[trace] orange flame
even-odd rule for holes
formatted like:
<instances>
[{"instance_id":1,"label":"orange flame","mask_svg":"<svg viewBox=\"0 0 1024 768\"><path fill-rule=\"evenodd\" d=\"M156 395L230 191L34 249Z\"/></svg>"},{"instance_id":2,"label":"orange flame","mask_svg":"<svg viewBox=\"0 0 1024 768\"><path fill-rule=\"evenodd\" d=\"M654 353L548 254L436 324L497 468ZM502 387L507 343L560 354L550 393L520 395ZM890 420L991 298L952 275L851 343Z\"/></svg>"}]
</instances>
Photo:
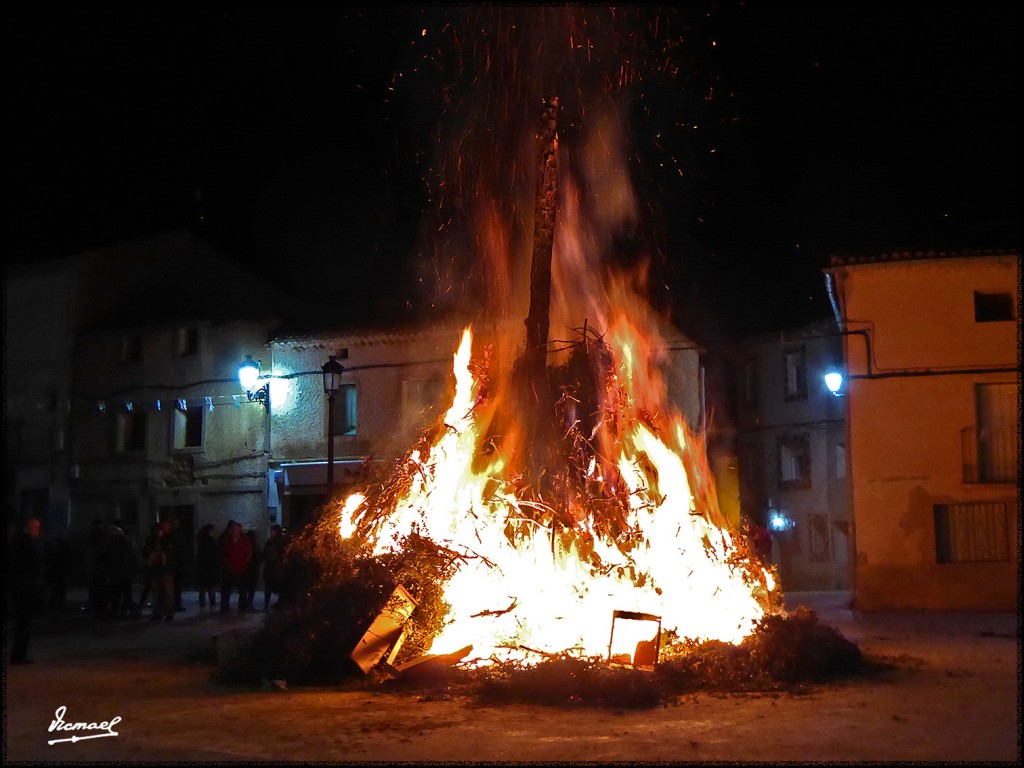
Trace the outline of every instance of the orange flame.
<instances>
[{"instance_id":1,"label":"orange flame","mask_svg":"<svg viewBox=\"0 0 1024 768\"><path fill-rule=\"evenodd\" d=\"M773 587L770 573L735 563L732 535L713 521L721 518L717 508L695 494L692 471L701 461L684 421L677 415L662 437L630 414L614 453L614 467L629 491L629 516L617 541L602 536L581 516L570 530L556 531L536 525L528 507L536 503L517 498L504 474L505 459L497 455L483 468L475 468L482 433L478 421L479 382L471 372L472 331L467 328L454 358L456 392L444 419L445 429L426 454L414 450L407 460L418 471L394 508L374 521L375 554L381 554L414 530L464 557L463 564L445 589L445 599L452 607L449 624L433 643L432 652L447 653L471 644L480 658L512 658L523 648L548 652L574 650L591 657L608 651L610 622L614 609L661 615L664 627L684 637L739 642L765 612L765 596ZM352 535L357 517L367 512L362 495L348 498L341 516L341 535ZM623 331L619 376L636 376L627 332ZM589 473L603 472L593 460ZM510 529L522 530L522 536L509 536Z\"/></svg>"},{"instance_id":2,"label":"orange flame","mask_svg":"<svg viewBox=\"0 0 1024 768\"><path fill-rule=\"evenodd\" d=\"M514 347L518 333L498 332L493 342L474 350L472 328L466 329L454 357L455 391L435 440L409 454L400 480L377 500L359 495L346 500L338 526L341 536L364 536L379 555L414 531L455 552L461 565L444 589L451 619L430 650L445 654L472 644L479 659L517 657L524 650L602 655L609 650L613 611L661 616L662 627L682 637L740 642L769 608L775 583L720 512L704 449L670 400L660 370L668 355L663 321L643 298L646 266L637 264L630 275L612 271L607 264L618 235L634 231L642 207L634 197L622 122L610 92L579 99L571 147L556 143L558 152L571 151L568 163L558 162L558 202L551 275L551 329L599 328L598 355L583 354L596 380L583 414L568 388L559 406L573 467L550 467L566 493L520 487L523 457L537 452L516 405L519 386L512 373L523 349ZM547 55L557 47L525 45L534 37L556 34L562 14L541 14L522 36L522 45L496 48L495 69L510 74L473 80L508 91L507 98L482 98L474 120L451 122L466 129L442 156L442 168L455 175L440 195L447 203L475 171L479 176L460 198L476 236L444 252L473 258L473 273L482 272L488 289L477 319L506 329L525 316L528 246L518 229L528 229L535 190L523 170L535 163L532 129L516 135L516 99L532 97L531 87L564 82L564 77L532 77L524 68L532 61L540 72L562 73L563 57ZM570 48L585 38L588 61L593 38L586 32L615 26L570 24ZM518 26L498 23L499 40L519 39ZM637 63L621 66L630 83L639 75ZM586 21L586 16L567 11L565 21ZM475 131L480 124L493 124L493 131ZM614 45L601 60L613 62Z\"/></svg>"}]
</instances>

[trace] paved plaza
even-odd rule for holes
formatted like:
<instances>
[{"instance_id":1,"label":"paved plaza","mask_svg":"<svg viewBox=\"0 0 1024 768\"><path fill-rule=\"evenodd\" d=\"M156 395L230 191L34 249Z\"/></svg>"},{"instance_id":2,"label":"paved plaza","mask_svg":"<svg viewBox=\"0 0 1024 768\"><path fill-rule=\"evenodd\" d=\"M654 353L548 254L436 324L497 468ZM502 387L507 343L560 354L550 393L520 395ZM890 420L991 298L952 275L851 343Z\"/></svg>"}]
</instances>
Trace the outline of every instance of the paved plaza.
<instances>
[{"instance_id":1,"label":"paved plaza","mask_svg":"<svg viewBox=\"0 0 1024 768\"><path fill-rule=\"evenodd\" d=\"M869 655L892 662L892 672L881 677L830 683L801 693L688 695L668 706L641 711L515 705L483 706L466 698L335 688L230 687L212 681L208 652L215 642L258 627L264 614L202 613L188 592L185 611L170 621L98 622L80 609L40 618L31 649L35 664L5 668L5 762L130 761L209 762L485 762L709 762L979 761L1020 763L1019 632L1017 614L961 614L908 612L862 615L850 611L846 594L808 593L787 596L786 606L807 605ZM48 730L61 707L64 723L100 724L118 718L114 735L70 741L66 732Z\"/></svg>"}]
</instances>

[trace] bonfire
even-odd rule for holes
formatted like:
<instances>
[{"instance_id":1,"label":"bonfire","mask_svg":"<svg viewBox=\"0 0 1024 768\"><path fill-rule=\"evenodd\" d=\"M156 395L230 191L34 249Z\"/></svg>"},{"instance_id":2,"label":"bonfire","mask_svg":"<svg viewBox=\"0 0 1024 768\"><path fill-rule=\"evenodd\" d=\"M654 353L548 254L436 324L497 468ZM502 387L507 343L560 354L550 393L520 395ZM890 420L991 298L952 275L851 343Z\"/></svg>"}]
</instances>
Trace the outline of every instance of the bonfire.
<instances>
[{"instance_id":1,"label":"bonfire","mask_svg":"<svg viewBox=\"0 0 1024 768\"><path fill-rule=\"evenodd\" d=\"M358 493L329 501L318 528L299 539L294 550L309 568L307 589L278 626L297 623L303 610L315 613L315 632L332 623L346 628L328 646L336 656L350 648L364 671L381 666L395 675L424 659L442 659L474 669L570 658L652 669L664 655L705 642L738 647L769 619L782 614L775 572L720 510L703 440L668 397L664 377L668 320L647 302L646 262L608 258L617 232L635 226L640 207L630 188L620 125L610 100L573 94L571 108L549 93L534 103L530 142L501 134L516 128L508 119L474 163L456 162L461 175L470 167L489 170L470 184L463 175L443 189L471 189L480 270L475 305L486 308L465 329L453 354L453 381L442 417L379 481ZM529 55L553 50L529 42L533 27L510 23L496 36L516 50L487 49L485 57L500 90L503 70L524 78ZM572 39L586 42L588 67L598 60L591 34L600 30L583 9L538 9L538 20L568 22ZM523 83L564 84L566 77L534 77L509 88L520 101L526 94ZM503 192L484 181L492 170L511 169ZM522 197L524 168L535 168L529 204ZM510 96L480 100L511 115ZM463 154L480 145L462 135L456 143ZM571 142L562 137L561 120L571 125ZM529 154L510 161L506 146Z\"/></svg>"},{"instance_id":2,"label":"bonfire","mask_svg":"<svg viewBox=\"0 0 1024 768\"><path fill-rule=\"evenodd\" d=\"M489 427L511 420L500 411L515 399L500 400L486 367L473 365L471 329L466 330L453 360L457 389L433 440L400 461L392 480L369 493L350 496L341 505L337 535L372 543L372 556L384 555L413 534L432 540L456 565L442 597L450 607L446 626L433 641L430 652L444 655L471 646L475 660L502 660L571 651L587 657L609 653L613 617L625 616L619 638L631 659L637 642L655 640L654 616L663 631L694 640L742 641L772 606L775 577L755 556L745 539L730 527L716 504L713 482L700 441L667 403L645 401L631 386L642 377L632 368L651 364L640 357L638 331L622 323L603 338L596 335L574 343L564 367L551 374L590 369L596 378L597 410L586 414L584 384L563 385L550 420L561 427L556 446L537 450L547 461L537 474L526 461L504 449L506 444L523 445L516 436L501 440Z\"/></svg>"}]
</instances>

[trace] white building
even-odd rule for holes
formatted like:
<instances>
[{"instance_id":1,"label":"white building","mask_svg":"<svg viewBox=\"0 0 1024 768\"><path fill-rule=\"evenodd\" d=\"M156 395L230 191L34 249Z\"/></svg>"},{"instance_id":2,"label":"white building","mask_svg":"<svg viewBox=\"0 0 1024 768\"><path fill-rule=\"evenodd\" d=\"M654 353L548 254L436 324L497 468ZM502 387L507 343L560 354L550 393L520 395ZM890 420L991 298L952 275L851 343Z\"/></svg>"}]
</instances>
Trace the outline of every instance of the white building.
<instances>
[{"instance_id":1,"label":"white building","mask_svg":"<svg viewBox=\"0 0 1024 768\"><path fill-rule=\"evenodd\" d=\"M834 321L826 320L796 329L751 337L738 346L736 358L736 409L739 438L740 492L743 513L772 531L773 555L784 590L832 590L849 588L851 581L849 554L849 507L846 486L845 418L843 404L825 387L824 374L842 368L842 340Z\"/></svg>"},{"instance_id":2,"label":"white building","mask_svg":"<svg viewBox=\"0 0 1024 768\"><path fill-rule=\"evenodd\" d=\"M333 454L335 495L356 489L377 469L405 455L416 444L420 429L439 417L454 393L453 358L465 324L459 323L409 327L336 327L323 311L283 295L189 233L174 233L71 257L55 268L8 283L6 426L8 451L8 526L20 513L40 514L45 524L44 538L66 534L81 548L94 521L124 524L139 544L156 521L174 515L191 545L200 526L211 522L218 530L234 519L262 539L275 522L294 529L307 523L327 498L327 458ZM663 370L670 399L698 434L705 423L701 349L674 330L665 337L669 355ZM330 419L321 370L331 355L345 368ZM479 341L489 335L513 346L526 340L521 320L506 328L474 328ZM248 358L259 365L259 379L247 392L238 381L238 368Z\"/></svg>"}]
</instances>

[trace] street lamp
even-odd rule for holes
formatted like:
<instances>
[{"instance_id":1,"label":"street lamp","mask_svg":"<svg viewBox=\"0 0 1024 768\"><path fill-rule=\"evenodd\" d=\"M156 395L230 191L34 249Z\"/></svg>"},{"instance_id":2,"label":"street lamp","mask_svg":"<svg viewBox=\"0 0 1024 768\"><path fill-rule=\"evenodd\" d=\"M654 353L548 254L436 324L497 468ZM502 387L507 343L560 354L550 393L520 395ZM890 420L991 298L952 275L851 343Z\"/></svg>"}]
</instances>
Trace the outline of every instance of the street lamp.
<instances>
[{"instance_id":1,"label":"street lamp","mask_svg":"<svg viewBox=\"0 0 1024 768\"><path fill-rule=\"evenodd\" d=\"M251 355L246 355L246 359L241 363L238 369L238 378L241 385L246 391L247 397L250 402L256 401L261 403L269 414L270 408L270 385L269 381L261 387L256 387L260 376L261 362L252 360Z\"/></svg>"},{"instance_id":2,"label":"street lamp","mask_svg":"<svg viewBox=\"0 0 1024 768\"><path fill-rule=\"evenodd\" d=\"M843 376L840 372L834 371L830 371L824 375L824 380L826 385L833 396L840 397L844 395L840 390L843 383Z\"/></svg>"},{"instance_id":3,"label":"street lamp","mask_svg":"<svg viewBox=\"0 0 1024 768\"><path fill-rule=\"evenodd\" d=\"M335 355L330 355L328 361L322 366L323 382L323 387L328 400L327 455L327 495L329 500L333 493L334 477L334 418L335 410L334 403L336 394L341 387L344 370L344 366L336 360Z\"/></svg>"}]
</instances>

